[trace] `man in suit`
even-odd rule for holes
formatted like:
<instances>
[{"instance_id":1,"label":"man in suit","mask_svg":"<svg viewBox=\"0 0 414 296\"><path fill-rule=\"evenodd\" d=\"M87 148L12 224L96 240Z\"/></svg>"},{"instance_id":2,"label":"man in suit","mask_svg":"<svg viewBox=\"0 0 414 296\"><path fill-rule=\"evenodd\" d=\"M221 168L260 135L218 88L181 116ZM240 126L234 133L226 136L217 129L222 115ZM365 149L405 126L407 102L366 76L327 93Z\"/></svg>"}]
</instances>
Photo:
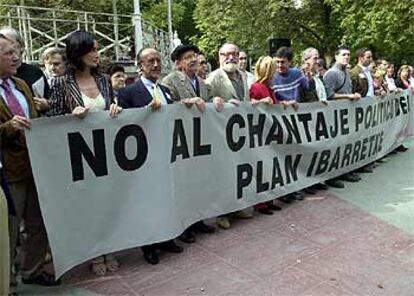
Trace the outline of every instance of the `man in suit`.
<instances>
[{"instance_id":1,"label":"man in suit","mask_svg":"<svg viewBox=\"0 0 414 296\"><path fill-rule=\"evenodd\" d=\"M358 62L356 66L350 70L350 75L352 82L353 92L359 93L362 97L374 97L374 85L373 78L370 71L369 67L373 59L372 51L367 48L362 48L357 51Z\"/></svg>"},{"instance_id":2,"label":"man in suit","mask_svg":"<svg viewBox=\"0 0 414 296\"><path fill-rule=\"evenodd\" d=\"M50 88L46 77L41 69L37 66L25 63L21 60L24 52L24 41L22 37L13 27L4 26L0 28L0 33L2 34L14 43L19 57L18 68L15 76L23 80L28 86L31 92L36 107L41 114L49 110L50 106L49 97Z\"/></svg>"},{"instance_id":3,"label":"man in suit","mask_svg":"<svg viewBox=\"0 0 414 296\"><path fill-rule=\"evenodd\" d=\"M222 109L225 103L231 103L237 106L242 101L249 101L249 91L246 76L239 69L239 49L236 44L227 43L222 45L219 51L219 58L220 68L210 73L206 79L206 83L209 90L209 97L215 105L218 111ZM230 218L237 218L244 219L253 218L249 208L245 210L239 211L226 215L221 216L217 218L217 225L223 229L227 229L231 227L231 223Z\"/></svg>"},{"instance_id":4,"label":"man in suit","mask_svg":"<svg viewBox=\"0 0 414 296\"><path fill-rule=\"evenodd\" d=\"M201 111L204 107L204 99L208 99L208 92L205 83L196 75L198 68L198 64L196 56L200 49L193 45L178 45L171 54L171 59L174 63L176 69L173 71L162 80L162 83L167 86L171 92L173 101L183 101L195 104Z\"/></svg>"},{"instance_id":5,"label":"man in suit","mask_svg":"<svg viewBox=\"0 0 414 296\"><path fill-rule=\"evenodd\" d=\"M183 102L187 104L195 104L201 112L204 108L204 99L208 99L208 90L203 80L197 76L198 63L196 54L200 51L195 45L178 45L171 54L171 58L175 65L176 70L172 72L163 79L162 83L166 85L171 92L173 100ZM188 228L179 238L186 243L191 243L195 242L195 232L207 233L211 233L215 231L214 227L207 225L203 221L199 221Z\"/></svg>"},{"instance_id":6,"label":"man in suit","mask_svg":"<svg viewBox=\"0 0 414 296\"><path fill-rule=\"evenodd\" d=\"M370 66L373 60L373 56L372 51L368 48L362 48L357 51L358 62L356 66L349 71L352 83L353 92L359 93L363 97L372 97L375 95L374 86L374 81L370 70ZM372 173L374 168L374 164L370 164L355 171L361 173Z\"/></svg>"},{"instance_id":7,"label":"man in suit","mask_svg":"<svg viewBox=\"0 0 414 296\"><path fill-rule=\"evenodd\" d=\"M19 56L12 41L0 33L0 121L4 130L0 144L0 148L3 153L5 171L11 195L15 204L16 216L9 219L10 236L10 263L14 262L15 253L21 221L25 222L26 237L21 242L21 261L20 268L23 284L37 284L49 286L57 284L52 275L46 273L43 268L47 247L47 237L42 218L36 189L32 174L24 133L21 129L30 127L30 119L38 116L30 89L24 81L13 76L17 71L19 63ZM15 282L12 277L11 282Z\"/></svg>"},{"instance_id":8,"label":"man in suit","mask_svg":"<svg viewBox=\"0 0 414 296\"><path fill-rule=\"evenodd\" d=\"M155 110L164 105L172 103L171 95L169 89L163 85L159 83L159 81L161 74L161 56L159 52L152 48L143 48L138 52L137 57L138 66L142 74L140 78L133 84L119 91L118 96L118 104L124 108L140 108L148 106ZM165 242L145 246L141 247L144 254L144 259L149 263L154 265L159 263L159 259L157 251L159 249L174 253L181 253L184 249L175 243L173 239Z\"/></svg>"},{"instance_id":9,"label":"man in suit","mask_svg":"<svg viewBox=\"0 0 414 296\"><path fill-rule=\"evenodd\" d=\"M239 49L235 44L227 43L222 45L219 51L219 58L220 68L210 73L206 79L206 83L209 89L209 99L213 100L216 106L222 106L225 101L237 105L241 101L249 101L249 92L246 77L239 69Z\"/></svg>"}]
</instances>

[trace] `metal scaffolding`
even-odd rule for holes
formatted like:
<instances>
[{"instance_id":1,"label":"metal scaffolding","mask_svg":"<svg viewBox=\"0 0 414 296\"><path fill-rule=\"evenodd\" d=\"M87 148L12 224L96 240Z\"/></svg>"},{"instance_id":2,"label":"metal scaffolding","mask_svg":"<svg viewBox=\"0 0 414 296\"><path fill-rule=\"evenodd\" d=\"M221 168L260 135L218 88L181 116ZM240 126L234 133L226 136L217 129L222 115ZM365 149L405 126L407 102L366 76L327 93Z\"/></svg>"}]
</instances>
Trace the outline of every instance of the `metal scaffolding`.
<instances>
[{"instance_id":1,"label":"metal scaffolding","mask_svg":"<svg viewBox=\"0 0 414 296\"><path fill-rule=\"evenodd\" d=\"M45 49L52 46L63 47L63 42L67 35L76 30L83 29L92 32L96 37L100 48L99 53L113 62L132 62L135 60L134 45L134 32L137 16L133 14L128 15L122 14L118 14L115 8L113 14L46 8L12 5L0 5L0 6L9 12L5 15L0 15L0 24L12 26L19 31L25 41L25 61L33 63L39 62L42 54ZM153 47L160 51L162 55L164 67L169 68L170 66L169 54L170 40L168 32L158 29L153 25L145 21L139 16L140 21L142 28L142 46L147 47Z\"/></svg>"}]
</instances>

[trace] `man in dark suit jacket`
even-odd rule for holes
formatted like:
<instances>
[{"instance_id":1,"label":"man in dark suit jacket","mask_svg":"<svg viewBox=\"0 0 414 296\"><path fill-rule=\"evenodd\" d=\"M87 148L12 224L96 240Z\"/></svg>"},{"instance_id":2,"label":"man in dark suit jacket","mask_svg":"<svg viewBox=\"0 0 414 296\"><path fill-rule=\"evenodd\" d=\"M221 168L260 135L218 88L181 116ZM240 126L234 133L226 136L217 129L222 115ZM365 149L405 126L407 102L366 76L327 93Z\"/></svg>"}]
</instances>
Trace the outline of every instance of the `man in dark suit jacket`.
<instances>
[{"instance_id":1,"label":"man in dark suit jacket","mask_svg":"<svg viewBox=\"0 0 414 296\"><path fill-rule=\"evenodd\" d=\"M124 108L140 108L148 106L155 110L159 108L163 105L172 103L170 92L167 87L161 85L158 81L161 74L161 56L159 52L152 48L142 48L137 55L137 59L142 75L134 84L130 85L125 88L120 90L118 96L118 104ZM165 242L144 246L142 248L145 260L151 264L159 264L159 258L156 249L161 249L169 252L180 253L184 250L182 247L177 245L173 239Z\"/></svg>"},{"instance_id":2,"label":"man in dark suit jacket","mask_svg":"<svg viewBox=\"0 0 414 296\"><path fill-rule=\"evenodd\" d=\"M161 57L157 50L150 48L144 48L137 54L138 64L142 73L141 77L133 84L129 85L125 88L120 90L118 97L119 105L124 108L139 108L149 106L156 109L160 107L163 104L168 104L172 103L171 95L169 89L158 81L161 75Z\"/></svg>"},{"instance_id":3,"label":"man in dark suit jacket","mask_svg":"<svg viewBox=\"0 0 414 296\"><path fill-rule=\"evenodd\" d=\"M357 51L358 62L356 66L350 70L350 76L352 81L353 91L359 93L363 97L374 97L374 89L373 78L370 71L369 67L373 59L371 50L367 48L362 48Z\"/></svg>"}]
</instances>

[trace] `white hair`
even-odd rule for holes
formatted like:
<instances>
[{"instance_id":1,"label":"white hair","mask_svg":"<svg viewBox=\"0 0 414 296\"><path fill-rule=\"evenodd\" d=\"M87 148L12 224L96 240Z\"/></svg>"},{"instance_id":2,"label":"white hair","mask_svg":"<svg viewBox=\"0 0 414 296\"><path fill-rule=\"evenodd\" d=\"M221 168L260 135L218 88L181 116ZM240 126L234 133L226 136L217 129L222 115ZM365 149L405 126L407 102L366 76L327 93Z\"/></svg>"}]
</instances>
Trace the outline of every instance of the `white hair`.
<instances>
[{"instance_id":1,"label":"white hair","mask_svg":"<svg viewBox=\"0 0 414 296\"><path fill-rule=\"evenodd\" d=\"M312 55L315 51L318 55L319 53L320 52L316 49L312 47L308 47L310 48L305 49L302 54L302 61L304 62L310 58L311 58Z\"/></svg>"},{"instance_id":2,"label":"white hair","mask_svg":"<svg viewBox=\"0 0 414 296\"><path fill-rule=\"evenodd\" d=\"M17 42L18 42L23 49L25 45L22 37L17 30L9 26L1 26L0 29L0 33L6 36L7 37L12 38Z\"/></svg>"}]
</instances>

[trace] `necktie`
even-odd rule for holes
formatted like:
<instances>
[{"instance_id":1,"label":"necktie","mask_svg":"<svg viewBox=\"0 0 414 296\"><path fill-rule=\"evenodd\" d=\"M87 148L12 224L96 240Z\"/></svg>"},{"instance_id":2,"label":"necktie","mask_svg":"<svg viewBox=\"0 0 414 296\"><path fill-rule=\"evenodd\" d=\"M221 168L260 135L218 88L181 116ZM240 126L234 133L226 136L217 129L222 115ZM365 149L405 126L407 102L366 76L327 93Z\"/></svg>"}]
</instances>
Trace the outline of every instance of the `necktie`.
<instances>
[{"instance_id":1,"label":"necktie","mask_svg":"<svg viewBox=\"0 0 414 296\"><path fill-rule=\"evenodd\" d=\"M26 115L23 110L23 109L15 95L13 93L7 80L3 80L2 85L1 85L5 92L5 97L9 108L12 113L12 114L17 115L24 117L26 117Z\"/></svg>"},{"instance_id":2,"label":"necktie","mask_svg":"<svg viewBox=\"0 0 414 296\"><path fill-rule=\"evenodd\" d=\"M163 101L163 96L160 90L160 89L156 83L153 87L153 97L157 103L162 103Z\"/></svg>"}]
</instances>

